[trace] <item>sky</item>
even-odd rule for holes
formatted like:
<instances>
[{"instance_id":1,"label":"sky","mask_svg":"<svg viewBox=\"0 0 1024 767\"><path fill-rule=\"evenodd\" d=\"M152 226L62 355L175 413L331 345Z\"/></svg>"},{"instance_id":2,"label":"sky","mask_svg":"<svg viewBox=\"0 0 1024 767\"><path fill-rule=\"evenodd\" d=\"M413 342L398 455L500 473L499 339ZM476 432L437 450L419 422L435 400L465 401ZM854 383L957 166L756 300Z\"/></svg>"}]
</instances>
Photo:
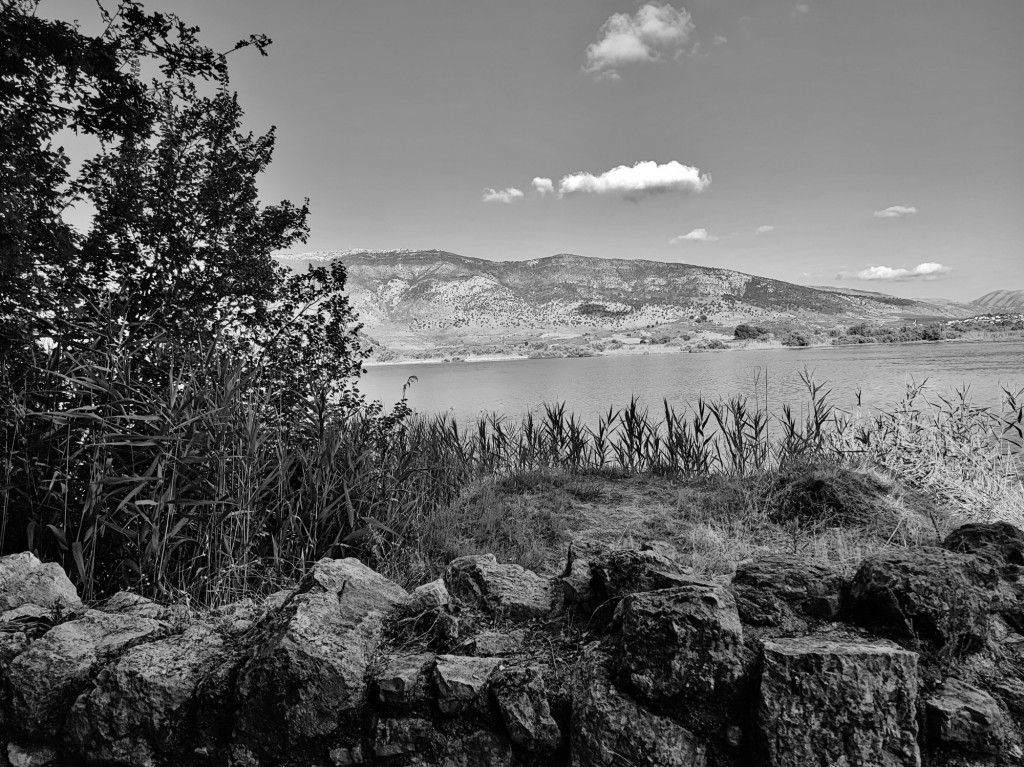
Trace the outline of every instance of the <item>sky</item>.
<instances>
[{"instance_id":1,"label":"sky","mask_svg":"<svg viewBox=\"0 0 1024 767\"><path fill-rule=\"evenodd\" d=\"M996 289L1024 289L1024 4L1021 0L691 0L685 4L613 0L164 0L145 7L177 14L202 30L201 40L220 51L252 32L273 38L267 59L248 49L232 55L229 68L251 131L277 126L276 158L259 185L265 202L311 198L310 239L290 250L439 249L491 260L524 260L562 253L689 263L726 268L809 285L835 285L912 297L970 300ZM95 0L42 0L40 14L95 25Z\"/></svg>"}]
</instances>

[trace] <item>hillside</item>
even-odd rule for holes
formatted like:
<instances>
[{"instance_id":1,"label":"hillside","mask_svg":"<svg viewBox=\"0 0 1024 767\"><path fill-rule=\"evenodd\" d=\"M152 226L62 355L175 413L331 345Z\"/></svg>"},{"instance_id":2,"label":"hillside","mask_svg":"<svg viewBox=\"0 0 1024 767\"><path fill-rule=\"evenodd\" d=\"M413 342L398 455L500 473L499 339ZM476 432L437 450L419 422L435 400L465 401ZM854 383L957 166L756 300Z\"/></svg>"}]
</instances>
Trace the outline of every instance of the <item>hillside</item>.
<instances>
[{"instance_id":1,"label":"hillside","mask_svg":"<svg viewBox=\"0 0 1024 767\"><path fill-rule=\"evenodd\" d=\"M298 270L340 258L348 267L350 298L374 343L403 356L422 356L432 350L460 353L509 354L519 347L537 352L536 343L580 339L630 342L621 335L666 333L670 337L730 335L735 324L749 321L773 330L786 326L823 329L865 320L884 322L911 316L964 317L973 313L969 307L948 303L926 303L879 294L808 287L725 269L642 260L602 259L566 254L531 260L496 262L439 251L357 251L300 253L280 257L281 263Z\"/></svg>"},{"instance_id":2,"label":"hillside","mask_svg":"<svg viewBox=\"0 0 1024 767\"><path fill-rule=\"evenodd\" d=\"M1024 310L1024 290L998 290L989 293L971 302L972 306L987 312L998 312L1014 310Z\"/></svg>"}]
</instances>

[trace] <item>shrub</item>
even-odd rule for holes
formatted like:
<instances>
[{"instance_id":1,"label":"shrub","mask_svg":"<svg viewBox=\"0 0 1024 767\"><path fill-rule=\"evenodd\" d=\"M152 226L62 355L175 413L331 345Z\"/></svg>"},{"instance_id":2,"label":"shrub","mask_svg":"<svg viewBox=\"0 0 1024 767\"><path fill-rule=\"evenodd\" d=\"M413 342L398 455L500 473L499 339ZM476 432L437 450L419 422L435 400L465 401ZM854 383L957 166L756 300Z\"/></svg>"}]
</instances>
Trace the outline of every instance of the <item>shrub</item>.
<instances>
[{"instance_id":1,"label":"shrub","mask_svg":"<svg viewBox=\"0 0 1024 767\"><path fill-rule=\"evenodd\" d=\"M760 327L748 324L739 324L734 330L734 338L741 340L756 339L767 334L767 330Z\"/></svg>"}]
</instances>

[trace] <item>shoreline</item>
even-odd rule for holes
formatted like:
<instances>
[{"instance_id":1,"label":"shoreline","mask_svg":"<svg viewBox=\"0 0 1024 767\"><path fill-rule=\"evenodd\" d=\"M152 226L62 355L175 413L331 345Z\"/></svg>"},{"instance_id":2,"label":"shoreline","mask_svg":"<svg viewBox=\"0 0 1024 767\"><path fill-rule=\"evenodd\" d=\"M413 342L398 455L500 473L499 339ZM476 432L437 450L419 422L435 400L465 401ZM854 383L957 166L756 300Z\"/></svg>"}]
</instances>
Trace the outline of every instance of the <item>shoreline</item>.
<instances>
[{"instance_id":1,"label":"shoreline","mask_svg":"<svg viewBox=\"0 0 1024 767\"><path fill-rule=\"evenodd\" d=\"M721 349L706 349L670 347L663 345L635 345L588 355L578 355L583 358L630 356L649 356L653 354L703 354L754 351L798 351L812 349L837 349L852 346L875 347L899 347L912 345L985 343L1005 341L1018 341L1024 339L1024 333L1011 336L964 338L954 338L930 341L924 340L905 341L892 343L841 344L820 343L803 346L786 346L779 341L759 342L749 342L742 345L729 345ZM526 355L471 355L454 360L448 357L379 361L363 361L363 368L410 365L448 364L452 365L491 362L517 361L535 359L571 359L577 355L558 355L533 357Z\"/></svg>"}]
</instances>

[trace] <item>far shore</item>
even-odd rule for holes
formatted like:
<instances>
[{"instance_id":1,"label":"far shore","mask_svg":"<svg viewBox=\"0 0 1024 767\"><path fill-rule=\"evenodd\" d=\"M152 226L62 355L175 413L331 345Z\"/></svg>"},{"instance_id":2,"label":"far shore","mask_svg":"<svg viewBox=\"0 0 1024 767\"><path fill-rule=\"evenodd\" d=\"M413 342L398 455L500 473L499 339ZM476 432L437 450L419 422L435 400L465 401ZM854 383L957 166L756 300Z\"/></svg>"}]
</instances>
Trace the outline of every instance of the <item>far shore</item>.
<instances>
[{"instance_id":1,"label":"far shore","mask_svg":"<svg viewBox=\"0 0 1024 767\"><path fill-rule=\"evenodd\" d=\"M580 356L587 357L642 356L654 354L699 354L757 350L762 351L768 350L799 351L808 349L845 348L855 345L848 344L814 343L803 346L787 346L777 340L761 341L734 341L725 341L727 347L721 349L682 347L665 344L638 344ZM511 361L531 359L573 359L573 355L532 356L526 355L468 355L464 357L457 355L455 359L449 356L381 361L368 360L363 363L365 368L404 365L453 364ZM1011 341L1024 339L1024 333L1011 331L1005 333L981 334L935 341L907 341L895 343L881 343L859 344L855 346L884 347L936 344Z\"/></svg>"}]
</instances>

